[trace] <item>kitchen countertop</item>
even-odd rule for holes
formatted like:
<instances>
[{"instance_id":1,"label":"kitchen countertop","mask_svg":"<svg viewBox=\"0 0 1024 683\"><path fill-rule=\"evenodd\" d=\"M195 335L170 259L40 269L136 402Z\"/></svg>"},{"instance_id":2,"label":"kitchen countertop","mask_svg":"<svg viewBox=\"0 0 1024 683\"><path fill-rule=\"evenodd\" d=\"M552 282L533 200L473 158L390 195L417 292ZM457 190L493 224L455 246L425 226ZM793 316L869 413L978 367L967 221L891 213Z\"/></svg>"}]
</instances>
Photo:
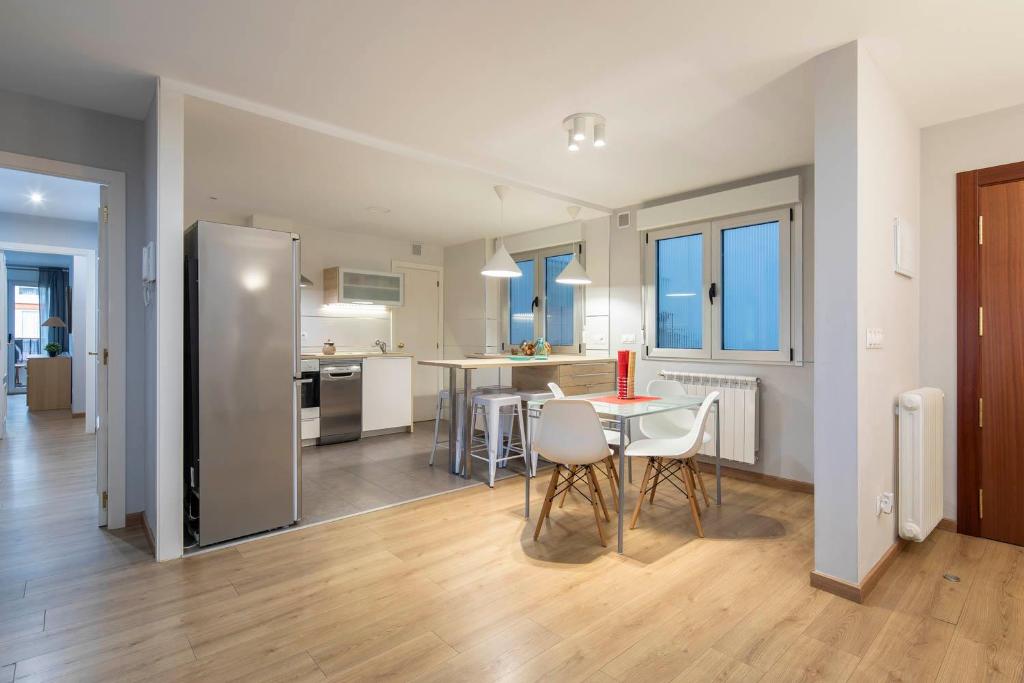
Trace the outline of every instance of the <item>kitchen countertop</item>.
<instances>
[{"instance_id":1,"label":"kitchen countertop","mask_svg":"<svg viewBox=\"0 0 1024 683\"><path fill-rule=\"evenodd\" d=\"M309 354L305 353L301 354L301 359L331 359L340 358L357 359L371 357L412 358L413 354L402 352L387 352L385 355L378 352L369 351L365 352L352 352L340 351L333 354L321 354L323 353Z\"/></svg>"},{"instance_id":2,"label":"kitchen countertop","mask_svg":"<svg viewBox=\"0 0 1024 683\"><path fill-rule=\"evenodd\" d=\"M438 360L423 360L417 361L420 365L468 370L501 367L526 367L551 366L586 363L596 363L613 361L613 358L601 357L592 357L562 354L552 354L543 360L513 361L508 356L482 355L460 359Z\"/></svg>"}]
</instances>

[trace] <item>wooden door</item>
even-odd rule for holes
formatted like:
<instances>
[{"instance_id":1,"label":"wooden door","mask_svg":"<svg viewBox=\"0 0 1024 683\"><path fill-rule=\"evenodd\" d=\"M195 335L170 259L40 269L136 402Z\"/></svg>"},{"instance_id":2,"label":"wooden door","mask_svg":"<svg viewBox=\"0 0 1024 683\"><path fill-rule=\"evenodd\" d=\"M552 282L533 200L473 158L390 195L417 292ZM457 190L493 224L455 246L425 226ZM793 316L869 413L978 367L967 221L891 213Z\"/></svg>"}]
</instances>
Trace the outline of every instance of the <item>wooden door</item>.
<instances>
[{"instance_id":1,"label":"wooden door","mask_svg":"<svg viewBox=\"0 0 1024 683\"><path fill-rule=\"evenodd\" d=\"M413 421L432 420L435 414L437 393L440 388L440 369L418 365L417 360L436 360L442 358L440 325L441 297L441 273L432 267L417 267L411 264L395 264L392 270L405 276L405 294L404 305L393 309L392 328L393 350L409 353L414 356L413 373Z\"/></svg>"},{"instance_id":2,"label":"wooden door","mask_svg":"<svg viewBox=\"0 0 1024 683\"><path fill-rule=\"evenodd\" d=\"M1024 546L1024 163L962 174L959 179L960 345L958 352L960 369L958 443L960 448L958 526L963 532Z\"/></svg>"}]
</instances>

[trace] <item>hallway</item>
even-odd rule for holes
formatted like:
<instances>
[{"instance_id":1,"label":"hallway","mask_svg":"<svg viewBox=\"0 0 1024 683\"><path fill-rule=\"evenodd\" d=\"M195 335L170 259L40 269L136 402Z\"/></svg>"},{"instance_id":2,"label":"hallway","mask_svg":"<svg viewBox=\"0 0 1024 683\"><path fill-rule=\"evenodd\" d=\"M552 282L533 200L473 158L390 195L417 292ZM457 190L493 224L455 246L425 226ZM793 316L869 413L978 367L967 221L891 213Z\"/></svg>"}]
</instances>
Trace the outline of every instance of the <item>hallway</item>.
<instances>
[{"instance_id":1,"label":"hallway","mask_svg":"<svg viewBox=\"0 0 1024 683\"><path fill-rule=\"evenodd\" d=\"M8 396L9 415L6 439L0 440L0 537L4 551L0 555L0 601L25 596L28 585L47 577L80 575L148 558L149 552L141 526L109 533L97 526L96 493L95 437L84 432L83 418L73 418L65 411L28 412L25 394ZM42 630L43 612L11 618L0 609L0 639L10 630Z\"/></svg>"}]
</instances>

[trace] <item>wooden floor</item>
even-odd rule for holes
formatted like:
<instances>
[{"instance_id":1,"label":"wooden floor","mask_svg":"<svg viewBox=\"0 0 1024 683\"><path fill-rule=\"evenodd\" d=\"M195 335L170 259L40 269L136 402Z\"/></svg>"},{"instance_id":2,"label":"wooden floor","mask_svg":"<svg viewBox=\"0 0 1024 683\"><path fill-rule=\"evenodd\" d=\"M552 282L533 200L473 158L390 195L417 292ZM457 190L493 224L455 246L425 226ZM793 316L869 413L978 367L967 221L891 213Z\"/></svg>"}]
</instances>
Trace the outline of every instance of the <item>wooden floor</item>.
<instances>
[{"instance_id":1,"label":"wooden floor","mask_svg":"<svg viewBox=\"0 0 1024 683\"><path fill-rule=\"evenodd\" d=\"M739 481L725 480L726 505L707 514L705 540L693 537L688 513L676 495L666 495L644 511L640 529L627 534L627 556L599 547L590 508L577 496L557 511L536 544L521 514L521 479L473 489L159 565L144 559L136 534L106 534L88 523L89 444L70 421L32 419L21 434L17 423L0 451L4 507L0 511L4 553L0 563L0 679L277 681L314 680L533 681L872 680L1021 680L1024 675L1024 549L938 531L900 554L864 606L811 589L807 579L812 562L812 497ZM942 580L944 571L960 576L959 584Z\"/></svg>"}]
</instances>

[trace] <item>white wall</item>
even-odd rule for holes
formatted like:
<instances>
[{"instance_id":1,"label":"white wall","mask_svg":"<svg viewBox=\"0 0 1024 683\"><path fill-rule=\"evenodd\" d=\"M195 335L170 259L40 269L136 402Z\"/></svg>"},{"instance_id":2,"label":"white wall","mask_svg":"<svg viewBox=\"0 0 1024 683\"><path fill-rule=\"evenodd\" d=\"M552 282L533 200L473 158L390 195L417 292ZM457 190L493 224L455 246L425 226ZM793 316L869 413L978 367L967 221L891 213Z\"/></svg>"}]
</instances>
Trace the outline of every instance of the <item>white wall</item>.
<instances>
[{"instance_id":1,"label":"white wall","mask_svg":"<svg viewBox=\"0 0 1024 683\"><path fill-rule=\"evenodd\" d=\"M150 202L145 233L156 245L156 284L146 323L146 367L147 427L152 438L146 460L147 497L146 520L154 537L157 559L161 561L180 557L182 553L182 525L183 343L182 332L183 312L184 150L184 95L158 83L157 92L145 123L145 160L147 171L146 195ZM129 291L141 292L141 274L130 283ZM141 248L129 252L128 259L141 263Z\"/></svg>"},{"instance_id":2,"label":"white wall","mask_svg":"<svg viewBox=\"0 0 1024 683\"><path fill-rule=\"evenodd\" d=\"M861 580L897 539L896 515L876 515L876 500L879 493L896 491L895 407L898 394L919 387L919 280L894 273L894 219L898 217L912 244L919 244L920 208L920 132L908 116L900 100L869 54L861 47L858 80L858 185L860 193L858 211L858 369L859 569L858 576ZM884 329L885 341L882 349L866 349L864 342L869 327Z\"/></svg>"},{"instance_id":3,"label":"white wall","mask_svg":"<svg viewBox=\"0 0 1024 683\"><path fill-rule=\"evenodd\" d=\"M123 172L126 179L126 225L127 331L126 368L128 378L144 375L145 356L143 345L132 342L144 336L144 315L140 292L134 285L142 275L138 255L144 235L145 208L142 122L6 91L0 91L0 150ZM145 502L145 470L143 445L145 440L144 389L141 383L129 381L126 388L125 438L126 458L126 512L135 512L143 509Z\"/></svg>"},{"instance_id":4,"label":"white wall","mask_svg":"<svg viewBox=\"0 0 1024 683\"><path fill-rule=\"evenodd\" d=\"M1024 104L923 129L921 144L921 202L922 228L920 254L921 316L920 321L920 371L922 384L939 388L944 392L944 516L953 519L957 517L956 420L957 383L956 310L957 296L956 265L956 173L1024 160Z\"/></svg>"},{"instance_id":5,"label":"white wall","mask_svg":"<svg viewBox=\"0 0 1024 683\"><path fill-rule=\"evenodd\" d=\"M875 517L875 497L895 487L894 406L898 393L918 386L918 283L893 273L893 219L898 216L914 234L919 223L919 132L909 120L899 100L862 47L854 41L815 59L815 160L816 214L815 273L816 362L814 382L815 570L857 584L896 540L894 516ZM866 327L881 327L885 332L885 348L868 350L864 346Z\"/></svg>"},{"instance_id":6,"label":"white wall","mask_svg":"<svg viewBox=\"0 0 1024 683\"><path fill-rule=\"evenodd\" d=\"M642 320L643 235L632 229L611 228L608 253L610 272L608 303L610 325L609 342L611 350L625 349L637 351L637 386L644 386L662 370L669 370L754 376L761 379L761 440L757 463L748 466L729 462L730 466L808 483L813 480L812 429L812 385L814 373L814 348L811 342L814 333L813 292L815 226L814 217L815 190L812 168L804 167L743 180L647 202L631 209L635 226L635 209L697 197L780 177L799 174L803 215L803 308L804 366L750 364L715 361L642 360L643 339ZM633 335L637 342L631 344L623 341L623 335ZM588 305L588 320L592 311Z\"/></svg>"}]
</instances>

